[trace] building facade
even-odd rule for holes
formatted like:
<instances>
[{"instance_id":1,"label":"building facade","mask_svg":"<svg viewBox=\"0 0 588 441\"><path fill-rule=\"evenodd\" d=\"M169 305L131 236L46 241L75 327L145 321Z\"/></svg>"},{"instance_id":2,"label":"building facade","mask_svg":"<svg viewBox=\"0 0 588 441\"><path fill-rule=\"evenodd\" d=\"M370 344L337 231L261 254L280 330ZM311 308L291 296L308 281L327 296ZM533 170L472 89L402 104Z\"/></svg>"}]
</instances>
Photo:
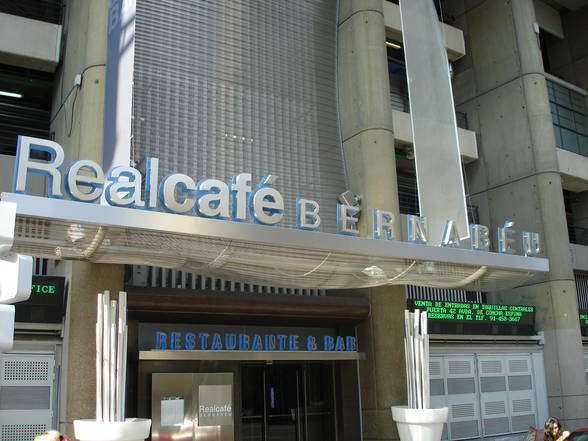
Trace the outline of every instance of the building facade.
<instances>
[{"instance_id":1,"label":"building facade","mask_svg":"<svg viewBox=\"0 0 588 441\"><path fill-rule=\"evenodd\" d=\"M281 272L281 283L261 283L227 264L229 245L206 241L197 252L211 257L205 262L183 255L186 240L160 236L160 247L177 246L178 255L159 258L153 238L127 231L107 238L111 244L132 247L138 258L99 264L110 243L91 255L83 240L60 246L62 259L39 252L36 274L63 278L62 315L52 323L44 313L20 315L14 351L1 355L0 438L20 441L53 426L72 434L72 420L93 417L95 406L94 357L96 293L126 291L129 296L129 350L127 415L153 418L152 440L198 433L198 425L178 423L177 409L210 426L231 427L229 436L242 440L397 440L389 406L406 404L402 311L417 300L466 305L533 306L529 327L498 326L477 329L457 321L442 322L431 336L431 389L433 405L450 407L443 439L520 438L529 426L541 427L547 416L558 416L568 430L588 426L588 336L581 318L588 309L588 103L587 2L568 0L435 1L450 66L469 223L485 225L494 233L510 219L517 230L539 232L550 269L500 291L432 282L421 288L408 283L433 277L427 261L399 272L414 275L406 284L327 290L318 283L288 283L316 276L330 256L307 255L309 263L284 274L264 253L265 263L241 261L249 270ZM1 7L0 80L0 105L5 117L0 124L0 191L11 192L18 135L54 140L65 149L65 162L89 158L106 170L122 162L147 176L154 165L147 158L159 158L159 178L178 172L199 181L210 177L227 183L240 173L251 173L253 186L271 172L287 206L281 226L295 229L297 198L315 199L321 206L321 233L336 232L336 202L346 192L361 196L360 236L372 236L371 211L384 209L396 216L419 213L409 82L398 1L348 0L235 2L124 0L13 2ZM196 407L201 391L230 386L231 416L200 415ZM37 175L27 183L27 193L45 197L49 183ZM258 357L253 349L257 338L265 351ZM393 228L395 238L404 237L398 222ZM334 349L312 353L313 344ZM491 249L499 250L498 238L491 235ZM170 348L190 351L186 359Z\"/></svg>"}]
</instances>

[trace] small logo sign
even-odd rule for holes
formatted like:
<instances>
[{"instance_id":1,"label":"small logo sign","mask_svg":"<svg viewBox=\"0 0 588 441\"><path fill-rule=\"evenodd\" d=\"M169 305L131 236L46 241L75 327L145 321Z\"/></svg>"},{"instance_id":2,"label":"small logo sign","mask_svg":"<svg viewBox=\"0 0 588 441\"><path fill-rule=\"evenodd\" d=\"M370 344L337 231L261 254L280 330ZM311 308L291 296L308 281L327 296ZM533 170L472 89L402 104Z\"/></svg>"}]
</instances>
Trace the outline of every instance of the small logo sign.
<instances>
[{"instance_id":1,"label":"small logo sign","mask_svg":"<svg viewBox=\"0 0 588 441\"><path fill-rule=\"evenodd\" d=\"M232 385L200 385L198 389L198 426L220 426L233 425Z\"/></svg>"}]
</instances>

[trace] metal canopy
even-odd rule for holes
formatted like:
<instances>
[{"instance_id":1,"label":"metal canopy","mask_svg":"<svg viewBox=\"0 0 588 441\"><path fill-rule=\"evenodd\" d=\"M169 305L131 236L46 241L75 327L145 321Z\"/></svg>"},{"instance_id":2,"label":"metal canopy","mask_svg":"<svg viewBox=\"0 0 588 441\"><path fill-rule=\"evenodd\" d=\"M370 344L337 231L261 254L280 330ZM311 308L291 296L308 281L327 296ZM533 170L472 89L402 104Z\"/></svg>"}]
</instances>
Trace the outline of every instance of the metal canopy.
<instances>
[{"instance_id":1,"label":"metal canopy","mask_svg":"<svg viewBox=\"0 0 588 441\"><path fill-rule=\"evenodd\" d=\"M549 271L548 259L413 244L400 242L369 239L181 215L84 203L3 192L0 204L0 225L10 224L11 204L16 204L15 229L11 252L53 259L85 260L98 263L137 264L158 266L249 283L287 287L328 289L357 288L397 284L408 284L440 288L455 288L488 291L505 289L519 285L535 273Z\"/></svg>"}]
</instances>

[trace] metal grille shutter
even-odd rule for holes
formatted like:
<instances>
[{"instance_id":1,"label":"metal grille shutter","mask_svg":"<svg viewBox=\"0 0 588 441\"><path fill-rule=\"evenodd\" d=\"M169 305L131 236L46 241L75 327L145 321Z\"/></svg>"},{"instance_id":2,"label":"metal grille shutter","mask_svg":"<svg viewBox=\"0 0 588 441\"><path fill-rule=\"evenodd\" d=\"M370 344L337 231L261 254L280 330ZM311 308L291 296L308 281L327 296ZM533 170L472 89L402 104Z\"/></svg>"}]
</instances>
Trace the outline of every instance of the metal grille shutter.
<instances>
[{"instance_id":1,"label":"metal grille shutter","mask_svg":"<svg viewBox=\"0 0 588 441\"><path fill-rule=\"evenodd\" d=\"M30 441L37 435L51 428L53 416L52 410L55 360L54 355L22 354L0 354L0 440L5 441Z\"/></svg>"},{"instance_id":2,"label":"metal grille shutter","mask_svg":"<svg viewBox=\"0 0 588 441\"><path fill-rule=\"evenodd\" d=\"M136 0L136 17L132 139L132 159L139 164L148 156L160 158L160 176L170 173L183 173L195 179L214 178L228 182L238 172L252 172L254 186L265 172L280 176L275 185L284 197L286 215L280 225L293 227L296 197L318 200L321 208L321 230L333 232L335 227L337 197L345 188L345 175L339 138L336 93L336 0L302 0L285 2L270 0L218 2L203 0Z\"/></svg>"},{"instance_id":3,"label":"metal grille shutter","mask_svg":"<svg viewBox=\"0 0 588 441\"><path fill-rule=\"evenodd\" d=\"M478 356L478 364L481 402L484 432L485 436L522 432L526 431L531 426L536 425L536 406L530 355L525 354L517 356Z\"/></svg>"},{"instance_id":4,"label":"metal grille shutter","mask_svg":"<svg viewBox=\"0 0 588 441\"><path fill-rule=\"evenodd\" d=\"M506 435L527 431L529 427L537 425L537 409L531 359L531 354L483 355L474 353L470 355L458 355L448 354L431 356L430 365L431 407L449 407L448 427L444 427L443 439L459 440L490 436ZM585 353L586 369L588 376L588 352Z\"/></svg>"}]
</instances>

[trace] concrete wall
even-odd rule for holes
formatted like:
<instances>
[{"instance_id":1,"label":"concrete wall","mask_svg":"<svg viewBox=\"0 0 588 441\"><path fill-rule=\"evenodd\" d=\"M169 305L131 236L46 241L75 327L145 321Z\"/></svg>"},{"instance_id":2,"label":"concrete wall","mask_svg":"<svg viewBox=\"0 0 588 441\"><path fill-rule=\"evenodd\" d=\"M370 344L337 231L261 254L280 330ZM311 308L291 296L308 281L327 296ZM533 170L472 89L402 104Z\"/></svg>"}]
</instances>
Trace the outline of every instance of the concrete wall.
<instances>
[{"instance_id":1,"label":"concrete wall","mask_svg":"<svg viewBox=\"0 0 588 441\"><path fill-rule=\"evenodd\" d=\"M570 250L572 262L574 269L575 270L584 272L588 272L588 246L574 244L570 244Z\"/></svg>"},{"instance_id":2,"label":"concrete wall","mask_svg":"<svg viewBox=\"0 0 588 441\"><path fill-rule=\"evenodd\" d=\"M32 69L53 72L56 68L60 58L60 47L62 26L8 14L0 13L0 58L3 64L15 65Z\"/></svg>"},{"instance_id":3,"label":"concrete wall","mask_svg":"<svg viewBox=\"0 0 588 441\"><path fill-rule=\"evenodd\" d=\"M576 297L566 224L561 180L539 44L533 26L536 21L532 0L474 0L463 2L451 2L465 36L468 54L455 64L455 94L458 110L467 112L470 127L478 133L478 152L481 159L465 166L472 203L478 206L482 224L490 226L493 231L507 220L514 220L516 230L537 231L543 236L545 255L550 259L550 273L532 278L523 288L494 294L493 299L502 303L537 305L536 328L545 332L545 343L547 390L550 413L562 418L567 427L580 427L587 424L585 410L588 406Z\"/></svg>"},{"instance_id":4,"label":"concrete wall","mask_svg":"<svg viewBox=\"0 0 588 441\"><path fill-rule=\"evenodd\" d=\"M562 178L562 184L564 189L575 192L582 192L588 190L588 157L580 155L579 154L558 148L557 153L559 168Z\"/></svg>"},{"instance_id":5,"label":"concrete wall","mask_svg":"<svg viewBox=\"0 0 588 441\"><path fill-rule=\"evenodd\" d=\"M439 23L442 29L442 34L445 39L445 46L450 60L454 60L458 59L464 55L466 50L463 35L460 29L443 23ZM402 31L399 5L386 0L382 0L383 4L384 23L386 28L386 34L388 37L398 41L402 41Z\"/></svg>"},{"instance_id":6,"label":"concrete wall","mask_svg":"<svg viewBox=\"0 0 588 441\"><path fill-rule=\"evenodd\" d=\"M392 116L395 138L397 141L409 144L413 144L414 139L413 136L410 114L405 112L402 112L392 109ZM466 163L471 162L478 159L477 143L475 132L466 129L458 128L458 134L460 154L463 162Z\"/></svg>"},{"instance_id":7,"label":"concrete wall","mask_svg":"<svg viewBox=\"0 0 588 441\"><path fill-rule=\"evenodd\" d=\"M560 15L558 11L541 0L534 0L534 4L536 19L538 24L541 28L555 36L562 38L564 37L563 28Z\"/></svg>"}]
</instances>

